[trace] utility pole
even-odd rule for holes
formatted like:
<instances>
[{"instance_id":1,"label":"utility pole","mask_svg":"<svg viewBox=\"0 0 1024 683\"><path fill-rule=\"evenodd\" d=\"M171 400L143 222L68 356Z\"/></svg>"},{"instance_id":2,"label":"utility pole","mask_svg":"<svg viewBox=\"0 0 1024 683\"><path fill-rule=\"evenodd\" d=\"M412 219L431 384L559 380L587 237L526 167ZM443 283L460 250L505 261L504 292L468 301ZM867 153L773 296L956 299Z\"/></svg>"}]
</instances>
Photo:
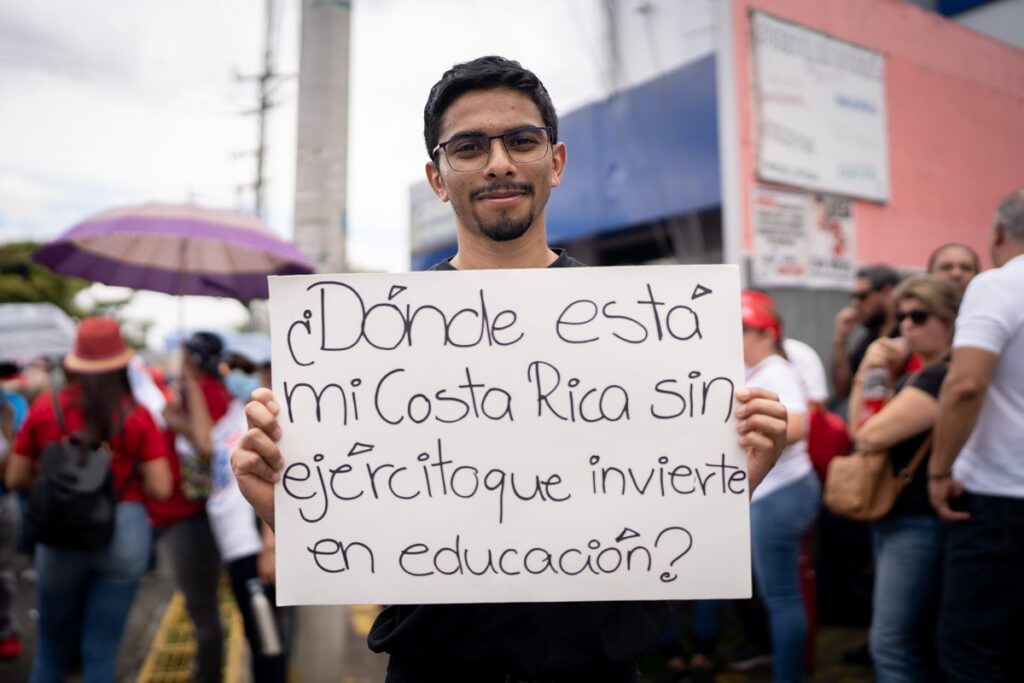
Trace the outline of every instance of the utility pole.
<instances>
[{"instance_id":1,"label":"utility pole","mask_svg":"<svg viewBox=\"0 0 1024 683\"><path fill-rule=\"evenodd\" d=\"M243 112L247 115L256 115L258 123L258 139L255 151L256 167L255 181L250 185L254 198L253 204L255 217L265 219L264 187L266 183L264 172L266 156L266 127L269 110L279 103L272 100L273 91L285 77L277 73L275 69L274 38L276 32L275 13L275 0L265 0L265 11L264 58L262 73L249 76L238 75L240 81L256 81L259 87L258 96L258 105L253 109Z\"/></svg>"},{"instance_id":2,"label":"utility pole","mask_svg":"<svg viewBox=\"0 0 1024 683\"><path fill-rule=\"evenodd\" d=\"M299 81L294 218L294 243L316 265L318 272L335 273L347 271L346 239L349 65L351 2L344 0L302 0L302 18Z\"/></svg>"}]
</instances>

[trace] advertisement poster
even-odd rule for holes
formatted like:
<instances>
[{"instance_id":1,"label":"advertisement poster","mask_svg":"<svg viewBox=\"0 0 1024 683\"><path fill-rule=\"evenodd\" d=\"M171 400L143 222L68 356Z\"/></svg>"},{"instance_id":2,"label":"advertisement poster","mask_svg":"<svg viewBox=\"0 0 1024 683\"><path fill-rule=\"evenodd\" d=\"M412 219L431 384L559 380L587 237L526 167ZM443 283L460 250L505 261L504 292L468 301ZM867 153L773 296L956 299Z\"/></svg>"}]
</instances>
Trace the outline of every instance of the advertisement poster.
<instances>
[{"instance_id":1,"label":"advertisement poster","mask_svg":"<svg viewBox=\"0 0 1024 683\"><path fill-rule=\"evenodd\" d=\"M809 262L808 285L813 287L843 289L851 289L857 268L856 253L856 234L853 216L853 204L849 199L819 195L814 198L813 219L808 226Z\"/></svg>"},{"instance_id":2,"label":"advertisement poster","mask_svg":"<svg viewBox=\"0 0 1024 683\"><path fill-rule=\"evenodd\" d=\"M852 287L856 269L856 235L852 202L844 198L756 187L754 191L752 207L753 231L753 281L759 287L817 287L829 289L848 289Z\"/></svg>"},{"instance_id":3,"label":"advertisement poster","mask_svg":"<svg viewBox=\"0 0 1024 683\"><path fill-rule=\"evenodd\" d=\"M760 179L827 193L886 202L890 194L889 182L884 57L879 53L841 41L816 31L757 12L752 15L752 38L758 149L757 172Z\"/></svg>"}]
</instances>

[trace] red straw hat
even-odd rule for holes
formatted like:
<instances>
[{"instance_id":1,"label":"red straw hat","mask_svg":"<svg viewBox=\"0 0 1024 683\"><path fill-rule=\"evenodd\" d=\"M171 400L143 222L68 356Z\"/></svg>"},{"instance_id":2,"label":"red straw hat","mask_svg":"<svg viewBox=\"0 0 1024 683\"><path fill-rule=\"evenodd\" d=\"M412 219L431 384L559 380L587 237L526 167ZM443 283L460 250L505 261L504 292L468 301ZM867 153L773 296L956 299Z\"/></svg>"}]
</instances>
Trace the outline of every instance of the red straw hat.
<instances>
[{"instance_id":1,"label":"red straw hat","mask_svg":"<svg viewBox=\"0 0 1024 683\"><path fill-rule=\"evenodd\" d=\"M106 317L92 317L84 319L78 324L74 348L64 357L64 367L69 371L82 374L96 374L124 368L135 353L124 341L118 323L113 319Z\"/></svg>"},{"instance_id":2,"label":"red straw hat","mask_svg":"<svg viewBox=\"0 0 1024 683\"><path fill-rule=\"evenodd\" d=\"M774 301L769 295L751 290L744 290L741 295L742 322L744 326L756 329L768 329L773 331L777 340L781 338L782 332L778 317L775 312Z\"/></svg>"}]
</instances>

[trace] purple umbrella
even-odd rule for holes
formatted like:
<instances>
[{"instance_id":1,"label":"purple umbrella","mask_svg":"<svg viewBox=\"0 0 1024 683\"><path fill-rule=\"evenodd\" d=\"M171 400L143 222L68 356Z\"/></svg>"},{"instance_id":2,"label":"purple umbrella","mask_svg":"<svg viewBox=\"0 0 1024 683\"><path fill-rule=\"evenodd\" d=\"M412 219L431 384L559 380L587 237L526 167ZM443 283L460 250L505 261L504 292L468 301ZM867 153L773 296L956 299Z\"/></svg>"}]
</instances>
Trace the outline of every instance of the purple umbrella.
<instances>
[{"instance_id":1,"label":"purple umbrella","mask_svg":"<svg viewBox=\"0 0 1024 683\"><path fill-rule=\"evenodd\" d=\"M92 216L36 251L32 258L57 272L107 284L179 295L202 295L234 298L244 303L268 297L267 275L311 274L315 267L291 244L279 238L258 219L232 211L207 209L189 205L151 204L111 209Z\"/></svg>"}]
</instances>

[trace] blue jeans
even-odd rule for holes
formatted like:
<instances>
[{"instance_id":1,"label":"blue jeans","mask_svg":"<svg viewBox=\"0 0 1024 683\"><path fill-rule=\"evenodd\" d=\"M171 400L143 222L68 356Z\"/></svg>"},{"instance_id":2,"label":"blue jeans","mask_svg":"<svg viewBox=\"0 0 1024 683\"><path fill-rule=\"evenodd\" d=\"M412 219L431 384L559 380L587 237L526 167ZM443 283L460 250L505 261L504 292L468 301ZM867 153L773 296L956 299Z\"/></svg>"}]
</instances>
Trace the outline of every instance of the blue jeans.
<instances>
[{"instance_id":1,"label":"blue jeans","mask_svg":"<svg viewBox=\"0 0 1024 683\"><path fill-rule=\"evenodd\" d=\"M950 525L946 547L944 587L939 625L939 648L942 667L950 683L1004 683L1024 681L1024 659L1021 652L1021 626L1024 621L1024 591L1020 590L1024 573L1024 499L964 493L964 509L971 515L970 519Z\"/></svg>"},{"instance_id":2,"label":"blue jeans","mask_svg":"<svg viewBox=\"0 0 1024 683\"><path fill-rule=\"evenodd\" d=\"M16 597L16 581L13 567L16 547L15 531L16 527L16 504L15 495L0 487L0 638L17 635L19 630L15 619L14 601Z\"/></svg>"},{"instance_id":3,"label":"blue jeans","mask_svg":"<svg viewBox=\"0 0 1024 683\"><path fill-rule=\"evenodd\" d=\"M873 597L873 614L869 637L870 649L878 683L927 681L939 679L935 648L935 627L939 598L945 529L938 517L929 515L901 517L875 522L872 526L872 541L876 567Z\"/></svg>"},{"instance_id":4,"label":"blue jeans","mask_svg":"<svg viewBox=\"0 0 1024 683\"><path fill-rule=\"evenodd\" d=\"M768 613L773 653L773 680L777 683L797 682L803 679L807 636L806 613L799 580L799 561L801 538L814 524L819 510L821 490L817 475L813 472L753 503L750 510L754 574Z\"/></svg>"},{"instance_id":5,"label":"blue jeans","mask_svg":"<svg viewBox=\"0 0 1024 683\"><path fill-rule=\"evenodd\" d=\"M142 502L123 502L117 505L115 531L110 546L102 551L85 552L38 544L35 550L35 565L38 576L38 643L30 683L59 683L65 680L67 666L76 648L80 651L82 666L81 683L109 683L115 679L115 661L124 626L139 581L147 569L152 543L151 527Z\"/></svg>"}]
</instances>

